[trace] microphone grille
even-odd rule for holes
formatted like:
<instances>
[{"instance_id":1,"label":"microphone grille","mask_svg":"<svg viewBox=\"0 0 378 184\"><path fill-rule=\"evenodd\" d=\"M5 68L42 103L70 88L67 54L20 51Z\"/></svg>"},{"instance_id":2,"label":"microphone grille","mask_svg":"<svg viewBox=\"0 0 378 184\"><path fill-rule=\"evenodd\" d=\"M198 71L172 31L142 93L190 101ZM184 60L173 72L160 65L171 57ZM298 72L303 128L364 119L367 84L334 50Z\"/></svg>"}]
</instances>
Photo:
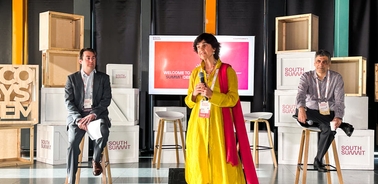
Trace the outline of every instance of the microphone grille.
<instances>
[{"instance_id":1,"label":"microphone grille","mask_svg":"<svg viewBox=\"0 0 378 184\"><path fill-rule=\"evenodd\" d=\"M199 72L199 77L202 78L204 77L204 73L202 72L203 71Z\"/></svg>"}]
</instances>

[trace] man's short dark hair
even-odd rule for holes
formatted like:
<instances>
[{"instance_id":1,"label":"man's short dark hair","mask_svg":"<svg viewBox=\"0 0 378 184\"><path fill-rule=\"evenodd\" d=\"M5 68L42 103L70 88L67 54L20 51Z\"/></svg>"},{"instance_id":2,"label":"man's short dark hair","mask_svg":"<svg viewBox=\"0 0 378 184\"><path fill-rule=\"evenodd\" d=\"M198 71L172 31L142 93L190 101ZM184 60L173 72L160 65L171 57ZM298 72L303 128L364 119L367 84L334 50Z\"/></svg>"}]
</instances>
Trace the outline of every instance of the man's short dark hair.
<instances>
[{"instance_id":1,"label":"man's short dark hair","mask_svg":"<svg viewBox=\"0 0 378 184\"><path fill-rule=\"evenodd\" d=\"M331 56L330 52L329 52L325 50L321 49L316 52L316 56L314 57L320 56L324 56L328 57L329 63L331 60Z\"/></svg>"},{"instance_id":2,"label":"man's short dark hair","mask_svg":"<svg viewBox=\"0 0 378 184\"><path fill-rule=\"evenodd\" d=\"M83 53L86 51L92 52L95 56L97 55L96 51L94 49L90 48L84 48L80 50L79 59L82 60L83 58Z\"/></svg>"}]
</instances>

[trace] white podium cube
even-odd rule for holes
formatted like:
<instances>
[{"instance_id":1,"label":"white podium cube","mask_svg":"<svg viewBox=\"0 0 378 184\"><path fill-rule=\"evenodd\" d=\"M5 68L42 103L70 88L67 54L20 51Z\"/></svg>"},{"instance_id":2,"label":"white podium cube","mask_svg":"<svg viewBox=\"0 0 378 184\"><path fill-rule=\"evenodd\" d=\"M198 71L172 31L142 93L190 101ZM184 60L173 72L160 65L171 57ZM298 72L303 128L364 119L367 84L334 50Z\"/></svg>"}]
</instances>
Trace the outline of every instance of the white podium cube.
<instances>
[{"instance_id":1,"label":"white podium cube","mask_svg":"<svg viewBox=\"0 0 378 184\"><path fill-rule=\"evenodd\" d=\"M109 158L110 163L129 163L138 162L139 156L139 126L116 125L114 127L113 124L110 130L108 142Z\"/></svg>"},{"instance_id":2,"label":"white podium cube","mask_svg":"<svg viewBox=\"0 0 378 184\"><path fill-rule=\"evenodd\" d=\"M110 79L111 87L114 88L120 87L123 88L132 88L133 86L133 65L131 64L107 64L106 67L106 73L109 75Z\"/></svg>"},{"instance_id":3,"label":"white podium cube","mask_svg":"<svg viewBox=\"0 0 378 184\"><path fill-rule=\"evenodd\" d=\"M67 111L65 103L65 93L64 88L48 88L42 87L41 90L41 124L48 125L66 125Z\"/></svg>"},{"instance_id":4,"label":"white podium cube","mask_svg":"<svg viewBox=\"0 0 378 184\"><path fill-rule=\"evenodd\" d=\"M67 132L66 125L55 125L57 126L38 124L37 127L37 153L36 157L37 161L42 162L49 164L55 165L60 164L66 164L67 162L68 135ZM85 133L85 140L84 145L83 156L82 161L84 162L88 161L88 137Z\"/></svg>"},{"instance_id":5,"label":"white podium cube","mask_svg":"<svg viewBox=\"0 0 378 184\"><path fill-rule=\"evenodd\" d=\"M277 53L277 89L297 89L301 75L306 72L315 69L314 65L315 57L316 52L289 52L285 53Z\"/></svg>"},{"instance_id":6,"label":"white podium cube","mask_svg":"<svg viewBox=\"0 0 378 184\"><path fill-rule=\"evenodd\" d=\"M346 96L345 99L345 113L343 119L343 121L351 124L354 126L355 130L367 130L368 128L368 97L366 96Z\"/></svg>"},{"instance_id":7,"label":"white podium cube","mask_svg":"<svg viewBox=\"0 0 378 184\"><path fill-rule=\"evenodd\" d=\"M296 120L292 117L295 113L296 109L296 100L297 90L275 90L275 108L274 112L275 116L275 126L286 126L297 127Z\"/></svg>"},{"instance_id":8,"label":"white podium cube","mask_svg":"<svg viewBox=\"0 0 378 184\"><path fill-rule=\"evenodd\" d=\"M335 137L337 148L340 165L341 169L351 169L370 170L374 170L374 130L354 130L354 131L351 137L348 137L341 129L337 129L337 133ZM334 160L332 149L329 149L331 165L335 165Z\"/></svg>"},{"instance_id":9,"label":"white podium cube","mask_svg":"<svg viewBox=\"0 0 378 184\"><path fill-rule=\"evenodd\" d=\"M112 88L112 99L111 103L108 108L109 112L109 118L111 119L112 125L128 125L130 126L137 125L139 120L139 89L125 88Z\"/></svg>"}]
</instances>

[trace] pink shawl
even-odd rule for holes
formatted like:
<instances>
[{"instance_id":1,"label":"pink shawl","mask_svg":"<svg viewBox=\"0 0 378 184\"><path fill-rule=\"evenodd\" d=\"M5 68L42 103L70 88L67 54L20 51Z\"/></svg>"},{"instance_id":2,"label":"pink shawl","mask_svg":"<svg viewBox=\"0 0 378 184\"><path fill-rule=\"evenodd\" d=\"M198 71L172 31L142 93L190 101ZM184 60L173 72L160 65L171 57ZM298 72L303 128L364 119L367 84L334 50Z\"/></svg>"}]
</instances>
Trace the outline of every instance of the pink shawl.
<instances>
[{"instance_id":1,"label":"pink shawl","mask_svg":"<svg viewBox=\"0 0 378 184\"><path fill-rule=\"evenodd\" d=\"M233 124L234 122L236 133L237 139L239 143L240 152L242 164L243 164L247 184L259 184L258 179L252 158L249 141L246 132L245 123L239 99L236 105L231 108L233 116L231 115L229 106L222 108L223 117L224 125L224 130L226 149L226 156L227 162L234 166L238 164L238 158L236 146L236 142L234 136L234 131ZM232 66L228 64L222 63L220 68L219 77L220 89L222 93L228 93L228 87L227 68Z\"/></svg>"}]
</instances>

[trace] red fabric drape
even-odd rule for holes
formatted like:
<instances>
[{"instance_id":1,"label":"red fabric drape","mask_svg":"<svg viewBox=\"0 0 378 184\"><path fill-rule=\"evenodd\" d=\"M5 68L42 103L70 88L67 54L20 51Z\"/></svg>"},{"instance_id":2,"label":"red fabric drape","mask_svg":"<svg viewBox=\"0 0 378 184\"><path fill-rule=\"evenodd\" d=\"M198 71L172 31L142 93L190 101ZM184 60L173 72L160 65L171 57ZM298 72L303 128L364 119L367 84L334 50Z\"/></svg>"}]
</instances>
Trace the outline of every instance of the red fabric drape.
<instances>
[{"instance_id":1,"label":"red fabric drape","mask_svg":"<svg viewBox=\"0 0 378 184\"><path fill-rule=\"evenodd\" d=\"M224 129L226 148L226 157L227 161L234 166L238 164L238 159L236 146L236 142L234 136L233 123L235 127L236 134L239 144L241 159L244 169L247 184L259 184L258 179L252 158L250 148L250 146L246 132L245 124L240 102L240 98L236 105L231 108L232 114L231 116L230 108L226 107L222 108L223 117L224 125ZM220 89L222 93L228 93L228 87L227 68L232 66L228 64L222 63L219 74Z\"/></svg>"}]
</instances>

